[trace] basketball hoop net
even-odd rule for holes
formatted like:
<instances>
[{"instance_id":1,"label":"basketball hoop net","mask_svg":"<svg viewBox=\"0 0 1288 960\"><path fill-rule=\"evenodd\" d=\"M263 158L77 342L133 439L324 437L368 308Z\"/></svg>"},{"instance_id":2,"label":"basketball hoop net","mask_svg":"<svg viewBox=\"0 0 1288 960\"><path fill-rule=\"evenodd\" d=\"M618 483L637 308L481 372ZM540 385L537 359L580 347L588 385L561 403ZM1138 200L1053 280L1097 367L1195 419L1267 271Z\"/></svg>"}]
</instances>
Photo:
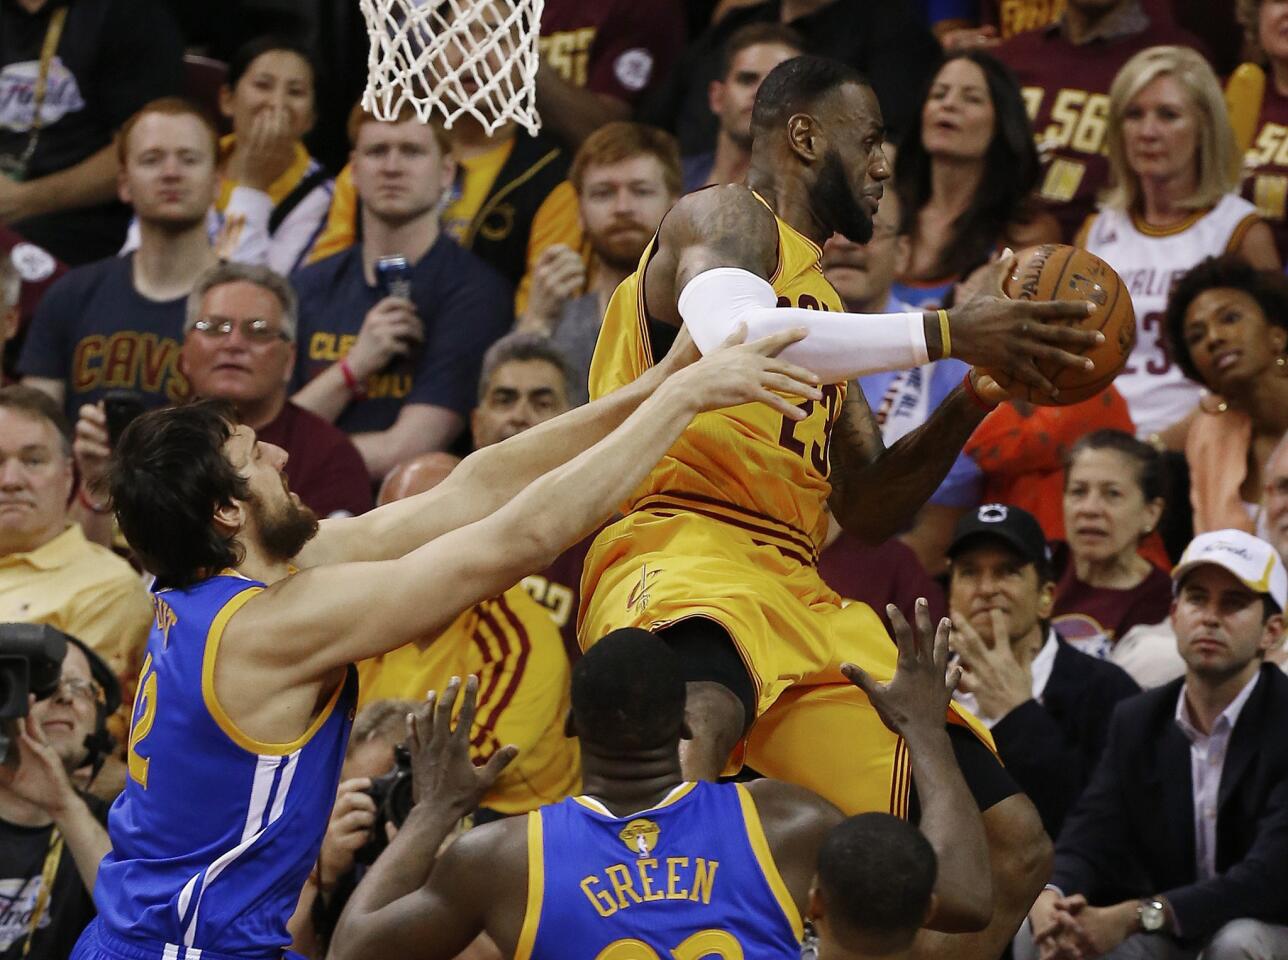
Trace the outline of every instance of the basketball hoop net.
<instances>
[{"instance_id":1,"label":"basketball hoop net","mask_svg":"<svg viewBox=\"0 0 1288 960\"><path fill-rule=\"evenodd\" d=\"M369 35L368 78L362 101L363 108L379 120L395 121L405 105L412 106L421 122L428 122L436 107L448 129L462 116L471 115L490 133L512 119L535 135L541 126L535 107L535 83L538 64L537 37L544 0L359 0Z\"/></svg>"}]
</instances>

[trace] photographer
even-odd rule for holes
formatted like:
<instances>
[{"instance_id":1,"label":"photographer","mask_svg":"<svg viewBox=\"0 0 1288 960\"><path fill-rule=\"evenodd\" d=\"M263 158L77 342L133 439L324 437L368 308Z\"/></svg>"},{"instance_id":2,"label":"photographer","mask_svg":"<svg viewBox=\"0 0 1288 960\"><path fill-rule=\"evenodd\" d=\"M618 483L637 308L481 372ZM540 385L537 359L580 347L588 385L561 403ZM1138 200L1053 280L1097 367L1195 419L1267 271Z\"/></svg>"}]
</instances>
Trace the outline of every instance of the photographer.
<instances>
[{"instance_id":1,"label":"photographer","mask_svg":"<svg viewBox=\"0 0 1288 960\"><path fill-rule=\"evenodd\" d=\"M49 697L31 703L27 717L6 722L12 739L9 761L0 767L0 959L59 960L68 956L81 930L94 916L92 893L99 862L111 847L105 825L107 806L101 800L78 792L71 783L70 773L88 764L97 772L101 756L110 742L105 733L105 719L119 704L119 689L113 673L104 662L80 641L70 636L57 688Z\"/></svg>"},{"instance_id":2,"label":"photographer","mask_svg":"<svg viewBox=\"0 0 1288 960\"><path fill-rule=\"evenodd\" d=\"M380 810L372 794L373 781L385 778L395 768L394 748L405 740L407 715L416 709L416 703L404 700L378 700L363 708L355 719L340 778L336 800L315 868L308 878L288 927L293 938L290 950L311 958L323 958L331 931L366 865L355 863L360 851L369 846ZM384 841L393 834L391 824Z\"/></svg>"}]
</instances>

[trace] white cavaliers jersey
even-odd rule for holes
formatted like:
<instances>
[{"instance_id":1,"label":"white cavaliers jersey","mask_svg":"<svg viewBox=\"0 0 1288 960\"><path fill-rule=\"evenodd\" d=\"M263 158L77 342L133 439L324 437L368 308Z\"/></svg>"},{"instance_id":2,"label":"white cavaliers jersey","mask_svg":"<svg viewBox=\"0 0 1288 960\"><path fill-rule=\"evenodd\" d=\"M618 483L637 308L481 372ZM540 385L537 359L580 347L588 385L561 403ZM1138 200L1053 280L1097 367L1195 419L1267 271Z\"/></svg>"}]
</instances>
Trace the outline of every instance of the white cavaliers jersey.
<instances>
[{"instance_id":1,"label":"white cavaliers jersey","mask_svg":"<svg viewBox=\"0 0 1288 960\"><path fill-rule=\"evenodd\" d=\"M1201 389L1172 362L1165 342L1164 317L1169 293L1179 278L1203 259L1236 249L1257 218L1255 206L1234 194L1226 194L1211 210L1199 211L1173 227L1161 229L1148 226L1133 215L1117 209L1103 209L1089 218L1080 235L1079 244L1112 266L1130 290L1137 323L1137 342L1128 362L1114 384L1127 402L1138 435L1144 437L1162 430L1186 416L1197 404Z\"/></svg>"}]
</instances>

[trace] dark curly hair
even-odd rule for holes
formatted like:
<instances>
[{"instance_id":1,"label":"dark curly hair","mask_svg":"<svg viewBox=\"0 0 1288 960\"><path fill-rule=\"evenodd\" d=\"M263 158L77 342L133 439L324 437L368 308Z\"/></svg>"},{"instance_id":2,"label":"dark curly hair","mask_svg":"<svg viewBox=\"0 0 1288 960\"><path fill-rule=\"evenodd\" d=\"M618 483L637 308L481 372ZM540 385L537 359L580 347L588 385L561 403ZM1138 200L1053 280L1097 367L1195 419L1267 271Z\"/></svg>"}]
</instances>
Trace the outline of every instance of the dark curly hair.
<instances>
[{"instance_id":1,"label":"dark curly hair","mask_svg":"<svg viewBox=\"0 0 1288 960\"><path fill-rule=\"evenodd\" d=\"M1288 329L1288 278L1276 271L1259 270L1237 255L1228 254L1218 257L1207 257L1182 276L1170 293L1165 318L1165 333L1172 359L1188 378L1200 384L1205 383L1196 367L1184 338L1184 322L1190 306L1199 295L1210 289L1233 289L1245 292L1257 302L1268 324Z\"/></svg>"},{"instance_id":2,"label":"dark curly hair","mask_svg":"<svg viewBox=\"0 0 1288 960\"><path fill-rule=\"evenodd\" d=\"M225 401L205 400L181 406L154 410L141 415L126 428L112 453L109 478L111 499L123 534L147 570L156 575L159 587L183 588L221 569L239 564L245 555L240 543L223 536L212 526L214 510L251 497L248 484L230 462L222 449L238 420L232 406Z\"/></svg>"}]
</instances>

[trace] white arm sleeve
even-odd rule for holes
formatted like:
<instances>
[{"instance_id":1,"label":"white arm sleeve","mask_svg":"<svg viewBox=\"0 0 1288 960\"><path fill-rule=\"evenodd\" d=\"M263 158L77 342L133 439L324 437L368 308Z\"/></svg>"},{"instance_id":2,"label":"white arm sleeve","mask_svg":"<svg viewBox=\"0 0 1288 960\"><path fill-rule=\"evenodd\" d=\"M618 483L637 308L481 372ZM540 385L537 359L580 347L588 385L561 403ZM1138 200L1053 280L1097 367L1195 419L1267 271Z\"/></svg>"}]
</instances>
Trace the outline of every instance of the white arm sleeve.
<instances>
[{"instance_id":1,"label":"white arm sleeve","mask_svg":"<svg viewBox=\"0 0 1288 960\"><path fill-rule=\"evenodd\" d=\"M858 314L776 306L778 297L768 282L743 268L720 267L701 272L686 284L678 298L678 310L699 350L705 355L720 346L740 322L746 324L748 342L792 327L805 327L809 332L804 339L787 347L779 356L812 371L828 384L847 381L866 374L916 367L929 361L922 312L887 314Z\"/></svg>"}]
</instances>

